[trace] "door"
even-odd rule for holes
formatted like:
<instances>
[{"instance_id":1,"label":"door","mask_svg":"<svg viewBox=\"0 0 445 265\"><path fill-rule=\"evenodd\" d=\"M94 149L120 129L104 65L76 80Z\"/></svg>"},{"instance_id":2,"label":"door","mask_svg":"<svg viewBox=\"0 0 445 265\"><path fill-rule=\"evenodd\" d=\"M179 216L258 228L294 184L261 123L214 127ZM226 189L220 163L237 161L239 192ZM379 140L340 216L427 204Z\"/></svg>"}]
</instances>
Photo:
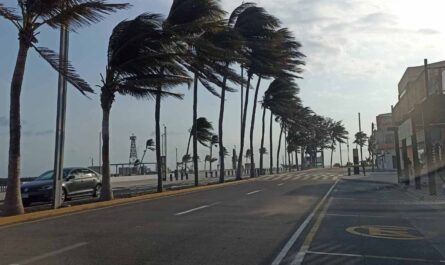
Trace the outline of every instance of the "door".
<instances>
[{"instance_id":1,"label":"door","mask_svg":"<svg viewBox=\"0 0 445 265\"><path fill-rule=\"evenodd\" d=\"M68 177L73 177L67 181L65 185L67 187L69 195L74 195L82 192L84 188L83 181L83 174L81 170L82 169L73 169L68 175Z\"/></svg>"},{"instance_id":2,"label":"door","mask_svg":"<svg viewBox=\"0 0 445 265\"><path fill-rule=\"evenodd\" d=\"M96 186L97 184L97 175L92 171L88 169L82 169L83 177L84 182L83 182L85 190L89 192L92 192Z\"/></svg>"}]
</instances>

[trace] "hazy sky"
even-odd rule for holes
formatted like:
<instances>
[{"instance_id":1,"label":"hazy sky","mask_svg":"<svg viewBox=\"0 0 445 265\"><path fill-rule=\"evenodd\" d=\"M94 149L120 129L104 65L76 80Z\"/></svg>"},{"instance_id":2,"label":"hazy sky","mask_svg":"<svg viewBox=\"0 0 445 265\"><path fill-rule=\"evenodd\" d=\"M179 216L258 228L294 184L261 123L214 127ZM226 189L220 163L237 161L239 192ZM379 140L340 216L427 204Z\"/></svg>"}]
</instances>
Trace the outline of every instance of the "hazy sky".
<instances>
[{"instance_id":1,"label":"hazy sky","mask_svg":"<svg viewBox=\"0 0 445 265\"><path fill-rule=\"evenodd\" d=\"M289 27L303 46L307 59L303 80L298 81L304 102L319 114L343 121L351 135L358 131L357 112L362 112L362 127L368 134L377 114L391 111L389 107L397 102L397 85L406 67L423 64L423 57L435 62L445 59L443 26L445 22L443 14L445 3L435 0L414 1L398 0L262 0L256 2L281 19L284 26ZM53 166L54 135L56 102L57 74L31 50L27 64L22 96L22 176L34 176ZM132 8L112 15L102 22L71 35L70 48L70 59L82 77L93 86L98 85L106 63L106 52L108 38L114 26L123 19L133 18L142 12L167 13L172 0L131 0ZM101 112L98 93L89 100L70 87L68 98L65 164L85 166L91 164L91 156L97 165ZM129 137L133 132L138 138L138 150L141 157L145 139L154 138L154 101L140 101L127 97L118 96L111 112L111 163L128 162L129 150ZM0 18L0 176L7 176L9 89L18 46L16 29L8 22ZM176 146L181 157L184 153L192 120L192 96L187 87L178 87L176 91L185 93L184 100L167 99L162 102L161 120L168 128L168 160L170 168L174 166ZM228 149L239 148L239 114L240 96L238 92L228 95L225 120L225 144ZM220 100L200 87L198 112L213 122L216 133ZM38 35L39 45L58 50L58 32L45 28ZM261 116L258 111L256 124L255 151L259 148ZM238 0L222 0L223 5L229 12L243 1ZM2 0L6 6L16 6L16 0ZM208 150L200 146L200 156L204 157ZM265 81L262 85L261 96L270 81ZM154 161L154 153L149 153L147 161ZM278 138L278 127L274 127L275 137ZM339 161L337 153L333 161Z\"/></svg>"}]
</instances>

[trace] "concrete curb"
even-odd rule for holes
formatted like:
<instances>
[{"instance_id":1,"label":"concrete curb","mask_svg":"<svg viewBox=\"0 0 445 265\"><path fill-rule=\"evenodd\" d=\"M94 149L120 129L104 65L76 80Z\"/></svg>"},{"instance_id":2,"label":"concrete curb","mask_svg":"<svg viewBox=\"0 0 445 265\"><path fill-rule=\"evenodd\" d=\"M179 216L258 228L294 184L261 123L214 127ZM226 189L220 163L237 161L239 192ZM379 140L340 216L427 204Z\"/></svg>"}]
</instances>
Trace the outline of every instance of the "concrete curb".
<instances>
[{"instance_id":1,"label":"concrete curb","mask_svg":"<svg viewBox=\"0 0 445 265\"><path fill-rule=\"evenodd\" d=\"M202 191L213 190L229 186L250 182L256 180L257 178L245 179L238 181L232 181L219 184L214 184L203 186L166 191L161 193L153 193L139 196L117 199L111 201L97 202L56 209L40 211L13 216L5 217L0 217L0 227L10 225L43 219L85 212L96 209L105 208L140 202L143 201L148 201L162 198L178 196Z\"/></svg>"}]
</instances>

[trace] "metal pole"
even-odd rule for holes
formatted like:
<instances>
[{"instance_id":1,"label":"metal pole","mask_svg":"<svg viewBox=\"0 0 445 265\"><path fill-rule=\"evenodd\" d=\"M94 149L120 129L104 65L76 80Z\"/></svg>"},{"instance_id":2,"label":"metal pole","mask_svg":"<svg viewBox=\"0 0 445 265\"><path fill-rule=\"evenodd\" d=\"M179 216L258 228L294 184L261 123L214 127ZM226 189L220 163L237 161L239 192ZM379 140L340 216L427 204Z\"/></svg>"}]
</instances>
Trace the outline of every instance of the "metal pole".
<instances>
[{"instance_id":1,"label":"metal pole","mask_svg":"<svg viewBox=\"0 0 445 265\"><path fill-rule=\"evenodd\" d=\"M349 142L349 138L347 138L347 150L348 164L350 163L350 151Z\"/></svg>"},{"instance_id":2,"label":"metal pole","mask_svg":"<svg viewBox=\"0 0 445 265\"><path fill-rule=\"evenodd\" d=\"M342 155L341 142L339 142L339 146L340 156L340 167L344 166L343 165L342 159Z\"/></svg>"},{"instance_id":3,"label":"metal pole","mask_svg":"<svg viewBox=\"0 0 445 265\"><path fill-rule=\"evenodd\" d=\"M431 139L431 129L429 125L424 114L423 106L421 104L421 110L423 123L424 135L424 139L426 158L426 164L428 179L429 189L430 195L436 195L437 193L436 186L435 173L433 169L433 163ZM429 96L429 81L428 64L428 60L424 58L424 66L425 82L426 96L427 100Z\"/></svg>"},{"instance_id":4,"label":"metal pole","mask_svg":"<svg viewBox=\"0 0 445 265\"><path fill-rule=\"evenodd\" d=\"M60 53L59 57L61 70L63 73L59 73L58 86L57 112L56 129L55 149L54 158L54 165L53 196L53 208L55 209L60 207L62 203L61 198L62 192L63 164L65 128L66 106L66 99L67 81L64 76L64 71L66 73L67 64L68 50L69 34L66 26L62 26L60 33Z\"/></svg>"},{"instance_id":5,"label":"metal pole","mask_svg":"<svg viewBox=\"0 0 445 265\"><path fill-rule=\"evenodd\" d=\"M362 132L361 127L361 117L360 113L358 113L359 129L360 134ZM363 157L362 144L360 144L360 159L362 163L363 161Z\"/></svg>"},{"instance_id":6,"label":"metal pole","mask_svg":"<svg viewBox=\"0 0 445 265\"><path fill-rule=\"evenodd\" d=\"M99 135L99 162L98 160L99 168L99 172L101 175L102 171L102 133L100 130Z\"/></svg>"},{"instance_id":7,"label":"metal pole","mask_svg":"<svg viewBox=\"0 0 445 265\"><path fill-rule=\"evenodd\" d=\"M164 173L165 177L163 178L166 179L167 175L167 128L165 124L164 125L164 154L165 158Z\"/></svg>"}]
</instances>

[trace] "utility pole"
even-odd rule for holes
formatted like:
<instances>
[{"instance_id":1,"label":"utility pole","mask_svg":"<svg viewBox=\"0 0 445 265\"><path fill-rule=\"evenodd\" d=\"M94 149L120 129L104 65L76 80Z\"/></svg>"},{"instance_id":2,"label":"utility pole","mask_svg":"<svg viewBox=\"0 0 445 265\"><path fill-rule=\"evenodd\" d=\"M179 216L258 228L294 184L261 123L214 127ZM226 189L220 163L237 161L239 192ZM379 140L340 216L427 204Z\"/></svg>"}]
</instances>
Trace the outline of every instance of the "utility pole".
<instances>
[{"instance_id":1,"label":"utility pole","mask_svg":"<svg viewBox=\"0 0 445 265\"><path fill-rule=\"evenodd\" d=\"M358 113L359 129L360 134L362 132L361 127L361 115L362 114ZM362 144L360 144L360 157L362 163L363 161L363 155Z\"/></svg>"},{"instance_id":2,"label":"utility pole","mask_svg":"<svg viewBox=\"0 0 445 265\"><path fill-rule=\"evenodd\" d=\"M62 189L63 167L64 151L65 131L66 109L67 79L64 77L67 70L69 35L67 27L68 26L62 25L60 31L60 40L59 63L62 73L59 73L58 86L57 111L56 130L54 162L53 199L53 203L52 207L55 209L60 207L62 203L61 196L62 198Z\"/></svg>"},{"instance_id":3,"label":"utility pole","mask_svg":"<svg viewBox=\"0 0 445 265\"><path fill-rule=\"evenodd\" d=\"M435 173L433 170L433 163L431 139L431 130L429 124L430 123L425 120L430 117L425 117L423 108L421 105L422 111L422 115L424 135L425 150L426 156L426 163L428 178L430 195L437 195L436 184ZM424 66L425 82L426 96L426 100L428 100L429 94L429 81L428 64L428 60L424 58Z\"/></svg>"},{"instance_id":4,"label":"utility pole","mask_svg":"<svg viewBox=\"0 0 445 265\"><path fill-rule=\"evenodd\" d=\"M344 166L343 165L342 159L342 155L341 142L339 142L339 146L340 156L340 167Z\"/></svg>"},{"instance_id":5,"label":"utility pole","mask_svg":"<svg viewBox=\"0 0 445 265\"><path fill-rule=\"evenodd\" d=\"M176 172L178 172L178 150L176 147Z\"/></svg>"},{"instance_id":6,"label":"utility pole","mask_svg":"<svg viewBox=\"0 0 445 265\"><path fill-rule=\"evenodd\" d=\"M102 133L100 130L99 135L99 162L98 160L99 168L99 172L101 175L102 171Z\"/></svg>"},{"instance_id":7,"label":"utility pole","mask_svg":"<svg viewBox=\"0 0 445 265\"><path fill-rule=\"evenodd\" d=\"M347 151L348 165L350 162L350 150L349 147L350 149L349 144L349 138L347 138Z\"/></svg>"}]
</instances>

